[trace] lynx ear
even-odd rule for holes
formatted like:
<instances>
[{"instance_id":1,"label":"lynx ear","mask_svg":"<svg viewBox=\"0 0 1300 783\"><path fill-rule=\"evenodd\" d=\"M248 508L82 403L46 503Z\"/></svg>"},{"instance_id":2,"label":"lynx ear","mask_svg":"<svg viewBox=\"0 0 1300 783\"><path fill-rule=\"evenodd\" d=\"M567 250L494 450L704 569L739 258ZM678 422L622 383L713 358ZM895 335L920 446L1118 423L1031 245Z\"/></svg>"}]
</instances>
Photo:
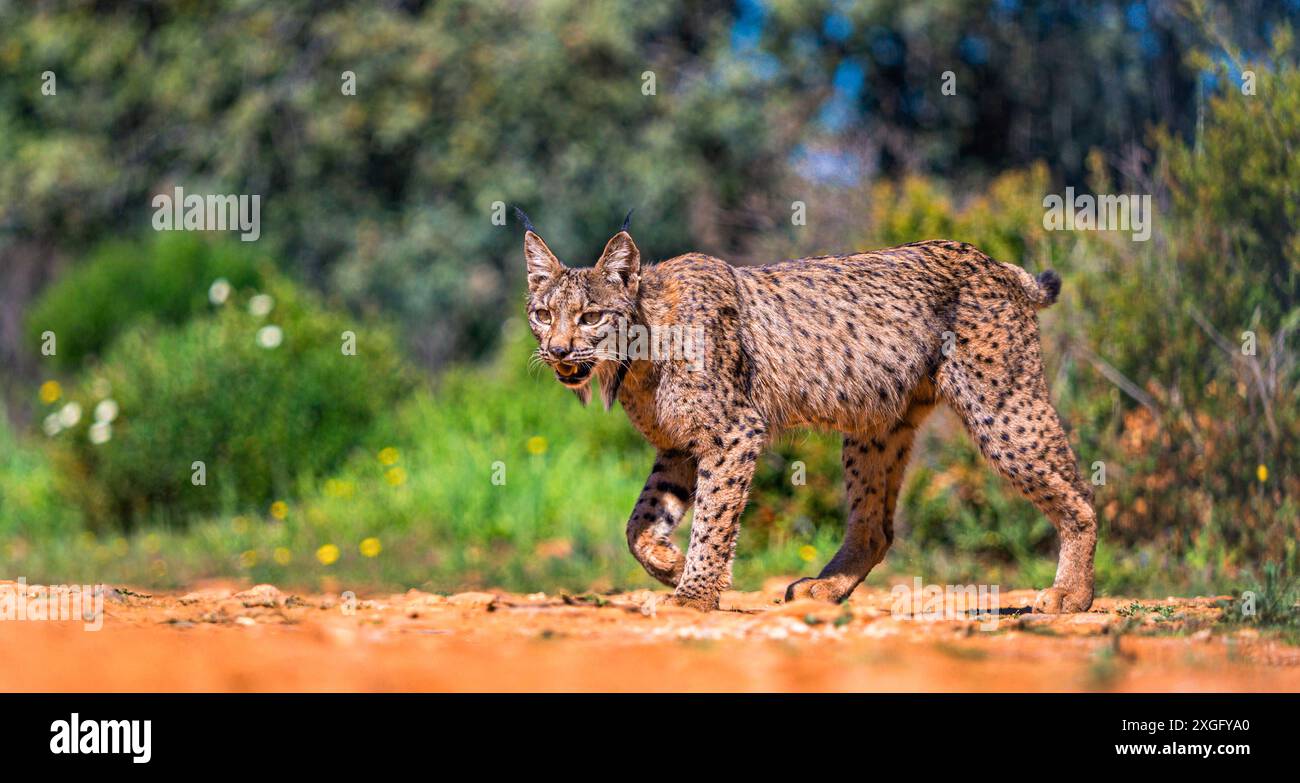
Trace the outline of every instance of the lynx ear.
<instances>
[{"instance_id":1,"label":"lynx ear","mask_svg":"<svg viewBox=\"0 0 1300 783\"><path fill-rule=\"evenodd\" d=\"M626 230L620 230L607 244L595 268L604 277L611 281L625 286L636 283L639 275L640 255L639 250Z\"/></svg>"},{"instance_id":2,"label":"lynx ear","mask_svg":"<svg viewBox=\"0 0 1300 783\"><path fill-rule=\"evenodd\" d=\"M533 230L528 230L525 235L524 248L527 267L527 277L530 290L535 290L547 281L563 272L565 268L557 259L543 240Z\"/></svg>"}]
</instances>

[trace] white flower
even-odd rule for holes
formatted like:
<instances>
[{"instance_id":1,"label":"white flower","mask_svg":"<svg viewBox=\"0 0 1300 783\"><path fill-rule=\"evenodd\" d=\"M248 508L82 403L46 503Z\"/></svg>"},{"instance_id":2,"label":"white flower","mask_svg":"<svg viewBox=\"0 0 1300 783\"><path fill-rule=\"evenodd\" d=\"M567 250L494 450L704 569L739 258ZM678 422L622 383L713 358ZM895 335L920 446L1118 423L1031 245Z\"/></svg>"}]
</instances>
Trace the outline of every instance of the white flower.
<instances>
[{"instance_id":1,"label":"white flower","mask_svg":"<svg viewBox=\"0 0 1300 783\"><path fill-rule=\"evenodd\" d=\"M221 305L225 303L231 294L232 288L229 282L225 278L220 278L215 281L211 285L208 293L210 302L215 305Z\"/></svg>"},{"instance_id":2,"label":"white flower","mask_svg":"<svg viewBox=\"0 0 1300 783\"><path fill-rule=\"evenodd\" d=\"M64 428L69 428L75 426L80 420L82 413L80 405L75 402L69 402L60 409L58 413L58 418L60 425Z\"/></svg>"},{"instance_id":3,"label":"white flower","mask_svg":"<svg viewBox=\"0 0 1300 783\"><path fill-rule=\"evenodd\" d=\"M274 305L274 300L269 294L258 294L251 298L249 304L249 313L257 317L265 317L272 309Z\"/></svg>"},{"instance_id":4,"label":"white flower","mask_svg":"<svg viewBox=\"0 0 1300 783\"><path fill-rule=\"evenodd\" d=\"M96 422L110 423L115 420L119 412L119 405L111 398L105 399L98 403L94 411L94 417Z\"/></svg>"},{"instance_id":5,"label":"white flower","mask_svg":"<svg viewBox=\"0 0 1300 783\"><path fill-rule=\"evenodd\" d=\"M63 428L60 422L58 413L51 413L45 417L43 424L43 430L48 436L52 437L58 434Z\"/></svg>"},{"instance_id":6,"label":"white flower","mask_svg":"<svg viewBox=\"0 0 1300 783\"><path fill-rule=\"evenodd\" d=\"M89 428L89 439L92 444L101 445L111 439L112 435L112 431L111 424L106 421L98 421Z\"/></svg>"},{"instance_id":7,"label":"white flower","mask_svg":"<svg viewBox=\"0 0 1300 783\"><path fill-rule=\"evenodd\" d=\"M283 333L280 327L275 325L269 325L261 328L257 333L256 338L258 344L262 347L268 349L274 349L280 345L283 339Z\"/></svg>"}]
</instances>

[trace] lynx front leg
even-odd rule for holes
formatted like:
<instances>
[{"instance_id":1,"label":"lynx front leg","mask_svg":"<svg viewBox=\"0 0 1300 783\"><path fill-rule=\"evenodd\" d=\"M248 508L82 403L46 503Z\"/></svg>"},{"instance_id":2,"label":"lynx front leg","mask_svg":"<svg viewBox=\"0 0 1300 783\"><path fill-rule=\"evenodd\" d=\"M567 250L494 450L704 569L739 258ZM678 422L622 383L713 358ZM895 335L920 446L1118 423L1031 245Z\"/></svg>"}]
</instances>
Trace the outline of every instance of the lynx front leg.
<instances>
[{"instance_id":1,"label":"lynx front leg","mask_svg":"<svg viewBox=\"0 0 1300 783\"><path fill-rule=\"evenodd\" d=\"M641 493L627 525L627 540L631 552L651 576L671 587L676 587L682 575L685 561L684 555L672 540L672 534L690 508L696 487L696 461L689 453L677 450L666 450L659 453L652 471Z\"/></svg>"},{"instance_id":2,"label":"lynx front leg","mask_svg":"<svg viewBox=\"0 0 1300 783\"><path fill-rule=\"evenodd\" d=\"M746 432L728 433L724 446L699 458L696 507L684 571L669 603L706 611L718 608L720 594L730 587L732 562L739 530L739 520L745 505L763 438L762 432L751 429Z\"/></svg>"}]
</instances>

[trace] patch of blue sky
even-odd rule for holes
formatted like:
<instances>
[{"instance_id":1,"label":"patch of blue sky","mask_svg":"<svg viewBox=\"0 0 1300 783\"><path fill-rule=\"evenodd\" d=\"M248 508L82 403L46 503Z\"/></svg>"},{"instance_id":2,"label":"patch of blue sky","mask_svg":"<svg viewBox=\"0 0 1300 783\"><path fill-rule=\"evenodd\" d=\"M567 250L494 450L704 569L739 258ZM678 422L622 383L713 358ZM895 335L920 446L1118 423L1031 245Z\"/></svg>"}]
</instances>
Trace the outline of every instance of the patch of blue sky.
<instances>
[{"instance_id":1,"label":"patch of blue sky","mask_svg":"<svg viewBox=\"0 0 1300 783\"><path fill-rule=\"evenodd\" d=\"M753 52L741 55L736 59L747 68L750 73L762 81L769 81L775 78L780 74L782 68L779 58L769 53L757 52Z\"/></svg>"},{"instance_id":2,"label":"patch of blue sky","mask_svg":"<svg viewBox=\"0 0 1300 783\"><path fill-rule=\"evenodd\" d=\"M832 80L832 85L836 91L844 93L850 97L855 98L861 94L865 79L865 70L862 64L855 59L845 59L838 64Z\"/></svg>"},{"instance_id":3,"label":"patch of blue sky","mask_svg":"<svg viewBox=\"0 0 1300 783\"><path fill-rule=\"evenodd\" d=\"M1160 56L1162 49L1159 37L1152 30L1145 30L1140 34L1139 41L1139 46L1144 56L1148 59L1154 59Z\"/></svg>"},{"instance_id":4,"label":"patch of blue sky","mask_svg":"<svg viewBox=\"0 0 1300 783\"><path fill-rule=\"evenodd\" d=\"M767 22L768 10L763 0L738 0L737 6L739 11L731 31L731 44L734 51L741 52L749 51L757 48Z\"/></svg>"},{"instance_id":5,"label":"patch of blue sky","mask_svg":"<svg viewBox=\"0 0 1300 783\"><path fill-rule=\"evenodd\" d=\"M866 72L862 64L854 59L845 59L839 63L832 78L833 93L818 109L817 120L825 129L833 133L843 131L858 119L860 102L865 83Z\"/></svg>"},{"instance_id":6,"label":"patch of blue sky","mask_svg":"<svg viewBox=\"0 0 1300 783\"><path fill-rule=\"evenodd\" d=\"M843 42L849 38L853 31L853 24L850 18L842 12L834 11L827 15L823 24L823 33L830 41Z\"/></svg>"},{"instance_id":7,"label":"patch of blue sky","mask_svg":"<svg viewBox=\"0 0 1300 783\"><path fill-rule=\"evenodd\" d=\"M858 110L856 104L839 93L835 93L822 104L817 113L817 122L827 130L833 133L841 132L851 126L857 118Z\"/></svg>"},{"instance_id":8,"label":"patch of blue sky","mask_svg":"<svg viewBox=\"0 0 1300 783\"><path fill-rule=\"evenodd\" d=\"M989 53L989 44L983 36L969 34L964 36L959 43L959 54L964 61L972 65L982 65L987 62Z\"/></svg>"},{"instance_id":9,"label":"patch of blue sky","mask_svg":"<svg viewBox=\"0 0 1300 783\"><path fill-rule=\"evenodd\" d=\"M1143 31L1148 29L1149 25L1149 12L1145 2L1137 1L1129 4L1125 10L1125 16L1128 27L1135 31Z\"/></svg>"},{"instance_id":10,"label":"patch of blue sky","mask_svg":"<svg viewBox=\"0 0 1300 783\"><path fill-rule=\"evenodd\" d=\"M858 185L862 179L862 159L857 155L845 149L809 149L801 147L794 151L792 158L797 172L804 178L817 183L835 186L850 187Z\"/></svg>"}]
</instances>

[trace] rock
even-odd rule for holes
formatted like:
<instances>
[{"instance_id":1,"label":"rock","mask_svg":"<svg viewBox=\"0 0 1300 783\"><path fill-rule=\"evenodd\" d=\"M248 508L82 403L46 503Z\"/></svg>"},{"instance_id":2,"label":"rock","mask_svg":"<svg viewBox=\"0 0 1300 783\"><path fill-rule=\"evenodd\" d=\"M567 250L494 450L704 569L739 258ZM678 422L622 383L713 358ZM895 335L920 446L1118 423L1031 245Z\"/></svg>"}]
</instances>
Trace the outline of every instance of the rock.
<instances>
[{"instance_id":1,"label":"rock","mask_svg":"<svg viewBox=\"0 0 1300 783\"><path fill-rule=\"evenodd\" d=\"M414 589L408 590L402 597L402 602L409 607L429 607L449 602L447 598L441 595L424 592Z\"/></svg>"},{"instance_id":2,"label":"rock","mask_svg":"<svg viewBox=\"0 0 1300 783\"><path fill-rule=\"evenodd\" d=\"M241 592L230 597L239 602L245 607L269 607L273 608L283 605L285 597L274 585L262 584Z\"/></svg>"},{"instance_id":3,"label":"rock","mask_svg":"<svg viewBox=\"0 0 1300 783\"><path fill-rule=\"evenodd\" d=\"M447 598L447 603L453 606L464 608L485 608L492 605L497 599L496 594L485 592L466 592L452 595Z\"/></svg>"}]
</instances>

